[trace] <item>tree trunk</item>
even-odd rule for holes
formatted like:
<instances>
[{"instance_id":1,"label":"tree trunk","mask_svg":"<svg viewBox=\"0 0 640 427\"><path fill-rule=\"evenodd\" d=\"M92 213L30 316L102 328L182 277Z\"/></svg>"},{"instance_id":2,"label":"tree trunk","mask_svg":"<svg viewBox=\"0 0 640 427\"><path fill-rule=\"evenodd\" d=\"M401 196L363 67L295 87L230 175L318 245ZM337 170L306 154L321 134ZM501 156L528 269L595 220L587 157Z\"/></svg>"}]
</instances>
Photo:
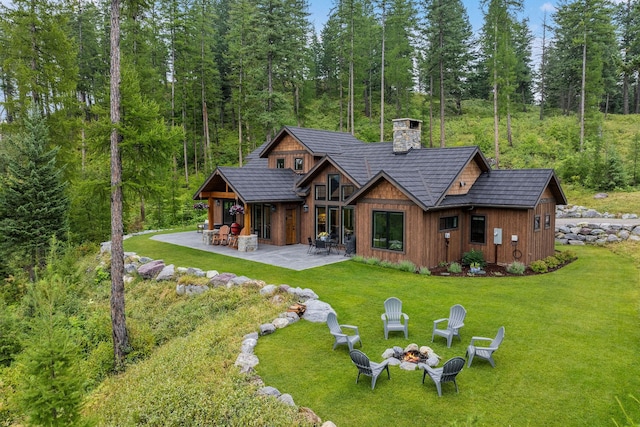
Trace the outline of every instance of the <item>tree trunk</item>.
<instances>
[{"instance_id":1,"label":"tree trunk","mask_svg":"<svg viewBox=\"0 0 640 427\"><path fill-rule=\"evenodd\" d=\"M381 79L380 88L381 92L380 97L380 142L384 142L384 131L385 89L385 44L385 4L383 1L382 6L382 37L381 60Z\"/></svg>"},{"instance_id":2,"label":"tree trunk","mask_svg":"<svg viewBox=\"0 0 640 427\"><path fill-rule=\"evenodd\" d=\"M585 114L586 80L586 28L584 31L583 48L582 69L581 90L580 113L580 139L579 144L580 150L578 151L582 152L584 148L585 130Z\"/></svg>"},{"instance_id":3,"label":"tree trunk","mask_svg":"<svg viewBox=\"0 0 640 427\"><path fill-rule=\"evenodd\" d=\"M433 149L433 75L434 74L430 73L430 85L429 90L430 94L429 99L429 147Z\"/></svg>"},{"instance_id":4,"label":"tree trunk","mask_svg":"<svg viewBox=\"0 0 640 427\"><path fill-rule=\"evenodd\" d=\"M440 101L440 147L443 148L445 147L445 106L444 83L444 62L441 52L439 59L439 79ZM439 49L442 53L443 45L443 31L442 26L440 26L439 37Z\"/></svg>"},{"instance_id":5,"label":"tree trunk","mask_svg":"<svg viewBox=\"0 0 640 427\"><path fill-rule=\"evenodd\" d=\"M125 356L129 347L128 336L126 327L124 285L123 216L122 169L119 147L121 137L117 129L120 123L120 0L111 0L111 22L110 47L111 51L110 78L111 97L110 102L110 111L112 128L110 141L111 155L111 289L110 301L115 365L117 371L124 369Z\"/></svg>"}]
</instances>

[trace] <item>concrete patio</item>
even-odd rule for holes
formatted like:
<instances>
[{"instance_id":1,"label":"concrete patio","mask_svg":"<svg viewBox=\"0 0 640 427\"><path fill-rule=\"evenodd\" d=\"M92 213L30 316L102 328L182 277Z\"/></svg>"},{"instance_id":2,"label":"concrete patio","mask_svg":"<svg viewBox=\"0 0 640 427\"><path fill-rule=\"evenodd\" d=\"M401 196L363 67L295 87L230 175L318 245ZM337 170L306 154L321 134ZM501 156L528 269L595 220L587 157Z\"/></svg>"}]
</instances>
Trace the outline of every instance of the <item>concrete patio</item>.
<instances>
[{"instance_id":1,"label":"concrete patio","mask_svg":"<svg viewBox=\"0 0 640 427\"><path fill-rule=\"evenodd\" d=\"M319 254L308 254L308 245L299 244L282 246L259 244L258 249L252 252L240 252L236 249L221 245L206 245L202 238L202 234L193 231L151 236L152 240L163 242L218 254L271 265L298 271L309 269L348 260L343 250L338 253L333 252L328 255L323 253Z\"/></svg>"}]
</instances>

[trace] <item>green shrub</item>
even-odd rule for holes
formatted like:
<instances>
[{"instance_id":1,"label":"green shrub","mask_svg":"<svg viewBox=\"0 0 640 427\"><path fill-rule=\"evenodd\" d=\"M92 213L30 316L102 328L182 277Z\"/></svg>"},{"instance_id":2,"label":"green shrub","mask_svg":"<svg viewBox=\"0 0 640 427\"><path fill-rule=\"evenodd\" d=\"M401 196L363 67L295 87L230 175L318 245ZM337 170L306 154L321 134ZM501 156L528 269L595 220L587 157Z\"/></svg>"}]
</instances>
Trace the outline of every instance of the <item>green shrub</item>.
<instances>
[{"instance_id":1,"label":"green shrub","mask_svg":"<svg viewBox=\"0 0 640 427\"><path fill-rule=\"evenodd\" d=\"M544 260L547 265L548 268L552 269L556 268L562 263L557 257L553 256L549 256L544 259Z\"/></svg>"},{"instance_id":2,"label":"green shrub","mask_svg":"<svg viewBox=\"0 0 640 427\"><path fill-rule=\"evenodd\" d=\"M430 276L431 275L431 271L426 267L420 267L419 272L420 275Z\"/></svg>"},{"instance_id":3,"label":"green shrub","mask_svg":"<svg viewBox=\"0 0 640 427\"><path fill-rule=\"evenodd\" d=\"M446 267L448 266L448 262L444 261L440 261L438 264L438 267L443 268L441 267Z\"/></svg>"},{"instance_id":4,"label":"green shrub","mask_svg":"<svg viewBox=\"0 0 640 427\"><path fill-rule=\"evenodd\" d=\"M526 267L524 264L518 261L515 261L506 266L506 271L511 274L523 275L525 271Z\"/></svg>"},{"instance_id":5,"label":"green shrub","mask_svg":"<svg viewBox=\"0 0 640 427\"><path fill-rule=\"evenodd\" d=\"M355 255L350 259L353 261L361 263L365 263L365 258L363 256L359 255Z\"/></svg>"},{"instance_id":6,"label":"green shrub","mask_svg":"<svg viewBox=\"0 0 640 427\"><path fill-rule=\"evenodd\" d=\"M384 260L379 263L379 264L381 267L388 268L395 268L399 267L394 263L390 261Z\"/></svg>"},{"instance_id":7,"label":"green shrub","mask_svg":"<svg viewBox=\"0 0 640 427\"><path fill-rule=\"evenodd\" d=\"M457 262L452 262L448 267L447 271L451 273L460 273L462 272L462 268L460 264Z\"/></svg>"},{"instance_id":8,"label":"green shrub","mask_svg":"<svg viewBox=\"0 0 640 427\"><path fill-rule=\"evenodd\" d=\"M473 263L477 263L481 267L485 265L484 255L481 251L472 249L472 250L463 254L462 261L462 265L470 265Z\"/></svg>"},{"instance_id":9,"label":"green shrub","mask_svg":"<svg viewBox=\"0 0 640 427\"><path fill-rule=\"evenodd\" d=\"M528 266L532 269L531 270L537 273L544 273L548 272L548 267L544 260L536 260L538 261L534 261Z\"/></svg>"},{"instance_id":10,"label":"green shrub","mask_svg":"<svg viewBox=\"0 0 640 427\"><path fill-rule=\"evenodd\" d=\"M114 370L114 352L112 343L106 341L98 344L96 348L89 354L85 364L89 385L92 387L98 384L106 378Z\"/></svg>"},{"instance_id":11,"label":"green shrub","mask_svg":"<svg viewBox=\"0 0 640 427\"><path fill-rule=\"evenodd\" d=\"M371 258L367 258L365 259L365 263L369 265L380 265L381 263L381 262L378 258L372 257Z\"/></svg>"},{"instance_id":12,"label":"green shrub","mask_svg":"<svg viewBox=\"0 0 640 427\"><path fill-rule=\"evenodd\" d=\"M561 251L557 251L555 255L556 258L562 263L567 263L572 261L576 259L578 257L577 256L574 251L570 250L565 250Z\"/></svg>"},{"instance_id":13,"label":"green shrub","mask_svg":"<svg viewBox=\"0 0 640 427\"><path fill-rule=\"evenodd\" d=\"M413 273L416 271L416 266L413 262L406 260L405 260L398 263L398 270Z\"/></svg>"}]
</instances>

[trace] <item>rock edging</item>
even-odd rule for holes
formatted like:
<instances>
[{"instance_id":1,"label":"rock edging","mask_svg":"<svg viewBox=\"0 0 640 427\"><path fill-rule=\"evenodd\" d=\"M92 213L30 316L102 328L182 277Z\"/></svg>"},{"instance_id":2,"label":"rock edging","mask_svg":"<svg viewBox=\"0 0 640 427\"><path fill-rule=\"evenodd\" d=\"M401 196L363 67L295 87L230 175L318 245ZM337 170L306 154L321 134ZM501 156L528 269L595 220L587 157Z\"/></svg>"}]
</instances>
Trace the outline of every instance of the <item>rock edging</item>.
<instances>
[{"instance_id":1,"label":"rock edging","mask_svg":"<svg viewBox=\"0 0 640 427\"><path fill-rule=\"evenodd\" d=\"M232 273L220 273L215 270L204 271L197 268L176 267L172 264L166 265L163 260L154 260L150 258L139 256L133 252L124 253L125 271L124 281L127 283L133 281L137 275L147 280L164 281L176 281L176 294L183 296L193 296L207 291L212 287L220 287L231 288L235 286L251 286L259 289L260 294L271 299L274 304L281 303L283 298L278 293L285 292L296 296L299 301L305 304L306 310L301 318L296 312L284 312L270 322L260 325L259 330L245 335L243 338L239 354L234 364L239 369L241 373L253 375L256 382L262 385L257 394L263 396L272 396L283 403L298 408L299 413L315 425L320 425L324 427L336 427L334 423L330 421L323 422L310 408L302 407L297 407L291 395L287 393L282 393L274 387L264 385L261 378L256 374L254 369L259 363L259 358L253 353L259 337L273 333L277 330L303 319L313 322L326 322L328 312L335 312L329 304L319 300L317 294L310 289L295 288L285 284L277 286L243 276L237 276ZM208 279L208 285L181 283L177 279L186 275ZM101 253L110 251L110 242L101 243Z\"/></svg>"}]
</instances>

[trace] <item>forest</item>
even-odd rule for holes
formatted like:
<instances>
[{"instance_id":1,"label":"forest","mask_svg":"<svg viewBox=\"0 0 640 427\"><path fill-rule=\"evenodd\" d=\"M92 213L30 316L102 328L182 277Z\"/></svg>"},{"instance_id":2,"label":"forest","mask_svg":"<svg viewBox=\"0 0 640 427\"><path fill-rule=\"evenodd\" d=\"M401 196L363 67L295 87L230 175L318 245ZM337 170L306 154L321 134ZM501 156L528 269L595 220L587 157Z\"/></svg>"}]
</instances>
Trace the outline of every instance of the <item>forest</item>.
<instances>
[{"instance_id":1,"label":"forest","mask_svg":"<svg viewBox=\"0 0 640 427\"><path fill-rule=\"evenodd\" d=\"M243 166L247 156L287 125L348 132L370 143L391 140L391 119L405 117L423 120L423 147L479 146L495 168L554 168L564 185L591 191L638 191L640 146L640 1L561 0L542 23L542 37L534 37L521 0L482 0L483 26L474 33L461 0L335 0L328 19L320 29L311 25L306 0L166 0L82 1L16 0L0 4L0 277L0 396L18 390L9 406L0 398L0 425L29 419L32 424L71 425L78 422L82 390L91 390L114 369L111 340L117 322L104 310L89 316L92 300L107 308L109 268L96 260L97 245L118 234L191 225L204 218L191 196L217 166ZM151 339L143 321L128 325L133 342L125 348L128 364L148 356L161 338ZM95 376L81 385L72 368L84 353L83 366ZM61 381L53 383L41 367L50 361L54 353ZM114 199L122 199L122 229L113 233ZM51 389L42 397L42 383L77 391L65 397ZM124 299L124 284L119 282L118 295ZM119 78L113 79L114 62L118 65ZM114 174L114 156L121 168ZM37 402L51 402L50 411Z\"/></svg>"},{"instance_id":2,"label":"forest","mask_svg":"<svg viewBox=\"0 0 640 427\"><path fill-rule=\"evenodd\" d=\"M490 0L482 3L484 22L480 32L473 34L463 2L438 0L415 2L408 0L337 0L323 28L313 28L309 22L308 6L304 0L219 0L198 2L165 0L156 2L126 1L121 4L120 44L121 142L125 227L129 231L189 222L194 214L190 197L206 176L218 165L243 165L243 157L269 139L285 124L349 132L366 141L390 140L392 118L413 117L424 121L424 146L479 145L498 167L551 165L565 181L603 190L635 186L639 134L607 128L607 120L616 116L637 118L640 111L640 1L614 2L602 0L563 1L545 20L543 38L535 41L521 1ZM53 163L68 198L69 225L73 241L101 241L109 238L109 140L110 2L18 0L0 9L0 77L1 109L0 170L4 176L21 155L13 148L24 144L27 115L37 112L46 128L45 150L56 150ZM539 135L539 121L560 130L560 135ZM534 41L541 54L533 58Z\"/></svg>"}]
</instances>

